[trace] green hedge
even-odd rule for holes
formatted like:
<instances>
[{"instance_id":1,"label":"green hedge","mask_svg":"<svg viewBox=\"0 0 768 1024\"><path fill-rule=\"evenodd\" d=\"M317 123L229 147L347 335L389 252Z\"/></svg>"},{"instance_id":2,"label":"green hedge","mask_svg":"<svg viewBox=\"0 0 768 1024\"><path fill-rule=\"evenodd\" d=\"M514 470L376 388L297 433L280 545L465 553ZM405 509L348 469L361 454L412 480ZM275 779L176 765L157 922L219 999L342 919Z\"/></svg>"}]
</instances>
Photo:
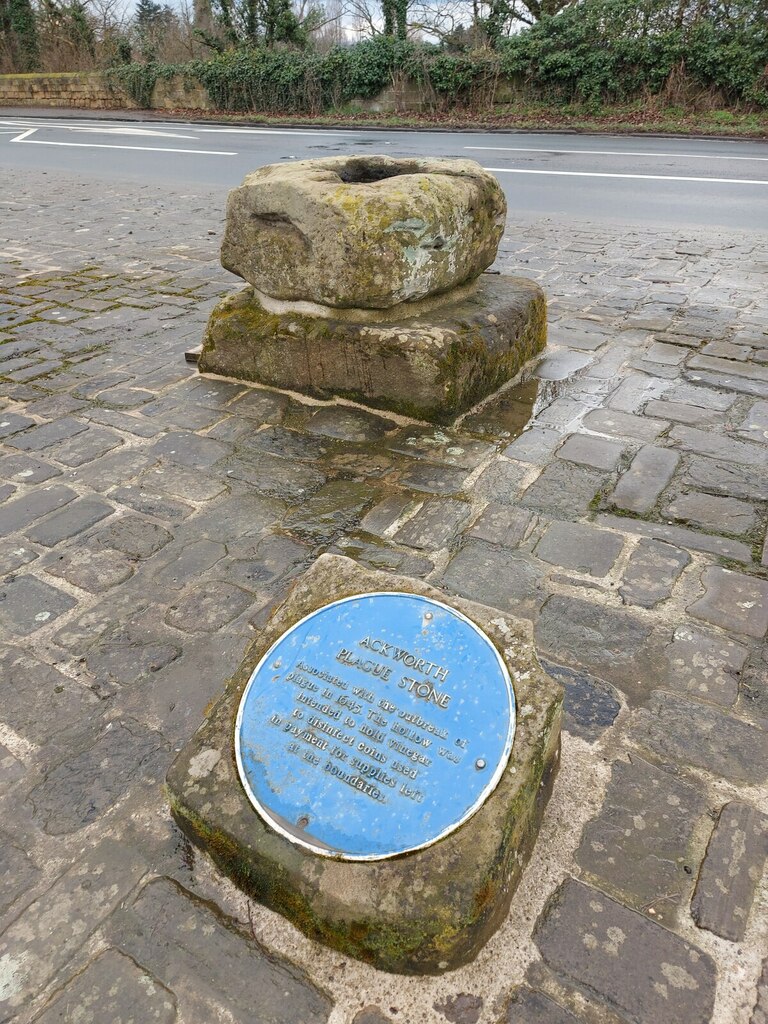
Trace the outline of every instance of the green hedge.
<instances>
[{"instance_id":1,"label":"green hedge","mask_svg":"<svg viewBox=\"0 0 768 1024\"><path fill-rule=\"evenodd\" d=\"M108 70L109 81L125 89L140 105L147 106L157 78L180 74L204 85L217 110L309 114L340 107L358 98L372 99L401 75L422 84L426 98L442 105L487 104L499 74L513 79L530 98L595 104L630 100L661 92L673 82L715 92L727 103L768 107L768 21L758 12L763 0L748 4L740 20L701 19L691 25L677 24L665 0L587 0L501 42L497 50L450 53L436 46L381 37L347 47L337 47L322 55L305 50L255 48L231 50L205 61L176 66L134 63Z\"/></svg>"},{"instance_id":2,"label":"green hedge","mask_svg":"<svg viewBox=\"0 0 768 1024\"><path fill-rule=\"evenodd\" d=\"M625 0L589 0L545 20L501 44L502 68L506 74L521 77L538 97L567 101L608 102L632 100L644 94L658 94L674 75L686 78L694 88L716 90L726 102L768 106L768 15L761 17L759 0L746 6L744 16L719 23L714 16L678 26L667 3L658 0L636 3Z\"/></svg>"}]
</instances>

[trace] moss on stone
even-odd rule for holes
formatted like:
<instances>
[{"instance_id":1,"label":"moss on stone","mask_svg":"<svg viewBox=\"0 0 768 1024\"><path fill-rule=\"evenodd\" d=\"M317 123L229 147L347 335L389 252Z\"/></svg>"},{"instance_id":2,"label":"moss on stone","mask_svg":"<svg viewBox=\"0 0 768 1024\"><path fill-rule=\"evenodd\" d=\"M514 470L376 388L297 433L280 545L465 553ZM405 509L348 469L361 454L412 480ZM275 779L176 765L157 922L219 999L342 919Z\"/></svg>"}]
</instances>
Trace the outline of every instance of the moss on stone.
<instances>
[{"instance_id":1,"label":"moss on stone","mask_svg":"<svg viewBox=\"0 0 768 1024\"><path fill-rule=\"evenodd\" d=\"M437 974L470 961L504 918L533 845L558 763L562 693L540 669L531 645L530 627L506 616L501 626L499 612L439 593L420 581L363 569L347 559L326 554L295 584L286 601L276 610L196 736L179 755L168 776L169 800L178 825L247 893L288 918L307 935L384 970L414 974ZM520 718L510 761L495 791L461 827L434 845L387 861L351 862L316 856L275 833L251 807L237 777L233 753L234 720L239 700L253 667L275 639L314 608L345 596L384 589L427 594L458 608L482 627L505 659L516 681ZM202 749L220 749L224 755L205 778L189 775L190 760Z\"/></svg>"},{"instance_id":2,"label":"moss on stone","mask_svg":"<svg viewBox=\"0 0 768 1024\"><path fill-rule=\"evenodd\" d=\"M405 308L403 318L375 324L306 315L295 311L276 314L264 308L249 288L226 297L211 313L205 335L199 365L201 371L303 392L319 398L339 396L374 407L441 424L447 423L513 378L546 344L546 300L537 285L522 279L487 275L470 295L452 301L448 296L442 306L414 316Z\"/></svg>"},{"instance_id":3,"label":"moss on stone","mask_svg":"<svg viewBox=\"0 0 768 1024\"><path fill-rule=\"evenodd\" d=\"M325 158L267 167L247 176L241 187L229 193L222 265L276 299L307 300L339 307L389 308L409 300L444 292L476 278L494 260L504 227L506 202L497 180L474 161L421 159L399 160L383 156Z\"/></svg>"}]
</instances>

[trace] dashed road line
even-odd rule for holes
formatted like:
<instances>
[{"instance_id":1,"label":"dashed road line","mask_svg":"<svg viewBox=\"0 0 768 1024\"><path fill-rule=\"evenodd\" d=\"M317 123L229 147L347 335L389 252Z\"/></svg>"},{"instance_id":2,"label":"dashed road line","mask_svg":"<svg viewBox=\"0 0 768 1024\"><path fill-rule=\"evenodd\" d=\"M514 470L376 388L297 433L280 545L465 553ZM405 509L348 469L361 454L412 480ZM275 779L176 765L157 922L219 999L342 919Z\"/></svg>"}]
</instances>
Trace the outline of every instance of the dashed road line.
<instances>
[{"instance_id":1,"label":"dashed road line","mask_svg":"<svg viewBox=\"0 0 768 1024\"><path fill-rule=\"evenodd\" d=\"M768 186L768 179L738 179L686 176L600 172L575 171L513 168L485 167L484 169L493 173L501 173L579 177L666 181L677 182L690 182L714 184L732 184L756 186Z\"/></svg>"},{"instance_id":2,"label":"dashed road line","mask_svg":"<svg viewBox=\"0 0 768 1024\"><path fill-rule=\"evenodd\" d=\"M555 146L551 147L473 146L464 146L464 150L483 151L543 153L553 155L566 154L572 154L584 156L603 155L608 156L686 159L759 161L768 163L768 156L755 156L712 154L677 153L667 152L635 151L608 151L588 149L571 149Z\"/></svg>"}]
</instances>

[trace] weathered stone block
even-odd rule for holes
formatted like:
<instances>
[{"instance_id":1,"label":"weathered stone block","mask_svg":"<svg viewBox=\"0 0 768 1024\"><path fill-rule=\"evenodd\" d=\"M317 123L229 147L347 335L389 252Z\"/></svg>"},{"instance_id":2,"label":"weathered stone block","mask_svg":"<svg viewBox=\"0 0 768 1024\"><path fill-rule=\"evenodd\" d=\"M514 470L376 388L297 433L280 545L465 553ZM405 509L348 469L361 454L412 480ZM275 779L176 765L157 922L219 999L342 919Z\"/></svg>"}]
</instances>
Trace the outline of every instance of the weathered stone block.
<instances>
[{"instance_id":1,"label":"weathered stone block","mask_svg":"<svg viewBox=\"0 0 768 1024\"><path fill-rule=\"evenodd\" d=\"M732 941L742 941L746 932L748 918L768 854L768 818L749 804L734 800L723 807L708 846L691 906L692 916L699 926Z\"/></svg>"},{"instance_id":2,"label":"weathered stone block","mask_svg":"<svg viewBox=\"0 0 768 1024\"><path fill-rule=\"evenodd\" d=\"M298 311L270 312L249 287L225 298L211 313L199 362L199 370L328 398L335 395L431 421L447 422L510 380L546 343L546 300L539 286L525 279L491 275L446 300L437 308L428 304L421 313L416 302L379 318L377 322L364 322L342 310L330 317L307 315Z\"/></svg>"},{"instance_id":3,"label":"weathered stone block","mask_svg":"<svg viewBox=\"0 0 768 1024\"><path fill-rule=\"evenodd\" d=\"M711 1024L715 992L716 968L710 956L659 925L613 901L600 892L569 877L550 899L537 924L534 938L547 965L565 979L586 989L610 1011L617 1011L621 1019L638 1024L659 1024L663 1021L684 1021L688 1024ZM612 1013L600 1018L616 1020Z\"/></svg>"},{"instance_id":4,"label":"weathered stone block","mask_svg":"<svg viewBox=\"0 0 768 1024\"><path fill-rule=\"evenodd\" d=\"M533 845L558 762L562 692L541 670L533 650L529 626L489 608L440 594L423 582L364 569L345 558L324 554L299 581L250 648L222 697L172 766L167 780L172 812L182 828L245 892L287 917L307 935L387 971L436 974L470 961L503 920ZM234 719L242 692L255 665L282 633L316 608L350 595L392 589L436 597L472 618L487 634L505 659L515 681L520 716L510 759L496 789L461 827L431 846L388 860L349 862L318 856L279 835L255 812L239 782L234 754Z\"/></svg>"},{"instance_id":5,"label":"weathered stone block","mask_svg":"<svg viewBox=\"0 0 768 1024\"><path fill-rule=\"evenodd\" d=\"M686 900L692 885L691 873L692 839L697 823L706 809L700 790L634 756L630 762L616 761L613 766L612 776L600 814L586 826L576 860L592 881L638 911L652 915L658 922L672 920L675 906Z\"/></svg>"},{"instance_id":6,"label":"weathered stone block","mask_svg":"<svg viewBox=\"0 0 768 1024\"><path fill-rule=\"evenodd\" d=\"M150 881L108 921L106 928L108 941L154 976L155 982L173 992L178 1004L178 1013L173 1021L232 1022L239 1024L326 1024L331 1010L330 998L312 984L302 971L281 958L269 954L215 909L173 880L161 876ZM150 1022L146 998L134 1007L133 1022ZM112 1020L102 1015L100 1021Z\"/></svg>"},{"instance_id":7,"label":"weathered stone block","mask_svg":"<svg viewBox=\"0 0 768 1024\"><path fill-rule=\"evenodd\" d=\"M240 187L230 192L221 258L224 267L275 299L308 301L334 307L386 308L448 290L473 279L493 262L504 228L507 202L495 177L471 160L395 159L384 156L345 156L265 166L248 175Z\"/></svg>"}]
</instances>

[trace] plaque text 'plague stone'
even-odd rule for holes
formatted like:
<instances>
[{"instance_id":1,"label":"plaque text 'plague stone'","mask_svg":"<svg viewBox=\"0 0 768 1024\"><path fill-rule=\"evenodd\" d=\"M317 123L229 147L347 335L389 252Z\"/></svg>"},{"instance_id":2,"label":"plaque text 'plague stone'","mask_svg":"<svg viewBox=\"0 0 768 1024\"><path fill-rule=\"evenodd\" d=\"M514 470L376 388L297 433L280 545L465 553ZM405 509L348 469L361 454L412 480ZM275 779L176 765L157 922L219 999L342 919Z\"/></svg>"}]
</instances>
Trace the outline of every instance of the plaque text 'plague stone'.
<instances>
[{"instance_id":1,"label":"plaque text 'plague stone'","mask_svg":"<svg viewBox=\"0 0 768 1024\"><path fill-rule=\"evenodd\" d=\"M506 667L490 640L466 617L438 601L404 593L374 593L347 598L325 606L293 626L270 649L253 672L243 695L236 721L235 743L239 774L252 804L274 829L292 841L319 854L351 860L378 860L421 848L447 835L472 815L498 783L510 754L515 728L515 697Z\"/></svg>"}]
</instances>

